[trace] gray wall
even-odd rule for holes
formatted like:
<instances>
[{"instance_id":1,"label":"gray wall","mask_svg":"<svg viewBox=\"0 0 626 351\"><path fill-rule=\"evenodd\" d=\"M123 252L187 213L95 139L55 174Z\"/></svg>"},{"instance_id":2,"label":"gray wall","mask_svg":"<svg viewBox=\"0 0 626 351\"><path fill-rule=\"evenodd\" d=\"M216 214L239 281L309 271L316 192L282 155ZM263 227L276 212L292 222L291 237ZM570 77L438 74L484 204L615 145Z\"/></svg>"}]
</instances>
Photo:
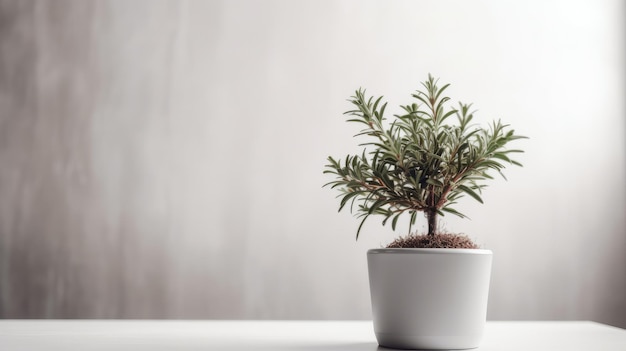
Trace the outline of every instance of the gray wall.
<instances>
[{"instance_id":1,"label":"gray wall","mask_svg":"<svg viewBox=\"0 0 626 351\"><path fill-rule=\"evenodd\" d=\"M429 72L452 84L449 92L455 101L474 102L480 122L501 118L532 139L522 142L524 168L507 170L508 182L497 180L484 192L484 206L468 200L460 204L472 220L445 217L445 228L470 235L495 255L489 310L489 319L591 319L626 327L626 165L624 3L620 1L230 1L0 1L0 316L6 318L139 318L370 319L365 250L390 242L396 234L372 220L355 243L356 220L347 213L336 214L335 192L320 187L329 179L322 174L326 156L358 151L355 126L346 125L341 113L349 108L346 99L361 85L373 94L384 94L392 107L405 102Z\"/></svg>"}]
</instances>

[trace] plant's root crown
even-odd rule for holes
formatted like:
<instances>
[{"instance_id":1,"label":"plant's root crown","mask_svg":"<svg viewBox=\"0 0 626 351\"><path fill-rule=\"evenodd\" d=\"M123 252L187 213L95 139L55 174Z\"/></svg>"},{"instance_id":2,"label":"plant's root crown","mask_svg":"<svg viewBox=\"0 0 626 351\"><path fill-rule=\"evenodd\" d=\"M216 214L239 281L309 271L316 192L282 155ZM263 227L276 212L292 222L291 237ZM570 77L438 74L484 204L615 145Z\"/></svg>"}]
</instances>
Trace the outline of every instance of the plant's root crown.
<instances>
[{"instance_id":1,"label":"plant's root crown","mask_svg":"<svg viewBox=\"0 0 626 351\"><path fill-rule=\"evenodd\" d=\"M443 234L427 235L423 235L411 234L405 237L398 238L388 245L387 248L448 248L471 249L477 249L479 248L471 239L464 235L460 234L453 234L441 233Z\"/></svg>"}]
</instances>

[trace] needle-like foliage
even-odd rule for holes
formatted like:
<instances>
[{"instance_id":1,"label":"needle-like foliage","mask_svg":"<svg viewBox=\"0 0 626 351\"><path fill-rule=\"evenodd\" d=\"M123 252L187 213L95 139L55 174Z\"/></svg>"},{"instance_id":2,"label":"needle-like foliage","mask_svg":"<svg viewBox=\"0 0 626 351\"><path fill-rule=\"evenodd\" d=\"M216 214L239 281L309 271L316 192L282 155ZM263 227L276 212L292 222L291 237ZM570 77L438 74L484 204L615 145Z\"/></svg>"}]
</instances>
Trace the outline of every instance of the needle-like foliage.
<instances>
[{"instance_id":1,"label":"needle-like foliage","mask_svg":"<svg viewBox=\"0 0 626 351\"><path fill-rule=\"evenodd\" d=\"M494 121L486 128L471 124L473 117L470 104L459 103L456 109L447 107L450 98L443 94L449 84L438 87L438 81L429 75L422 88L411 95L416 100L409 105L401 106L403 113L394 117L390 124L384 116L387 104L382 102L383 97L368 97L363 89L357 90L350 100L355 108L344 113L349 117L348 121L362 125L364 129L356 135L370 139L361 145L371 150L363 150L362 155L348 155L343 159L328 158L325 172L334 175L335 179L325 185L341 191L339 212L348 204L351 212L361 219L357 232L357 240L365 219L372 215L384 216L383 225L390 221L394 231L400 217L406 213L410 217L409 233L419 211L427 216L428 236L437 234L437 216L449 213L466 217L453 207L462 196L467 195L482 203L481 195L485 180L493 179L488 171L496 171L504 177L501 171L509 164L522 165L511 158L512 154L524 152L520 150L506 148L509 142L526 137L517 135L499 121Z\"/></svg>"}]
</instances>

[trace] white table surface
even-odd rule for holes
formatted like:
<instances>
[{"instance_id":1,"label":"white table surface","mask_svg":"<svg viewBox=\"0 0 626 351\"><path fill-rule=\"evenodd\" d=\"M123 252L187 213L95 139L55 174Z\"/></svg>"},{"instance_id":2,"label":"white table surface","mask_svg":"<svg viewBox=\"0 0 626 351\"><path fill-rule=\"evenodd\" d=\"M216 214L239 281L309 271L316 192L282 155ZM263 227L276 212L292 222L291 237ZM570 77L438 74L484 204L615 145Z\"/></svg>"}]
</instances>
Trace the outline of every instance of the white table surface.
<instances>
[{"instance_id":1,"label":"white table surface","mask_svg":"<svg viewBox=\"0 0 626 351\"><path fill-rule=\"evenodd\" d=\"M0 320L0 351L71 350L216 350L230 351L249 350L284 350L307 351L326 350L351 351L386 350L376 344L371 321L196 321L174 320L147 321L129 320ZM592 322L487 322L482 346L475 350L510 351L525 350L626 351L626 330Z\"/></svg>"}]
</instances>

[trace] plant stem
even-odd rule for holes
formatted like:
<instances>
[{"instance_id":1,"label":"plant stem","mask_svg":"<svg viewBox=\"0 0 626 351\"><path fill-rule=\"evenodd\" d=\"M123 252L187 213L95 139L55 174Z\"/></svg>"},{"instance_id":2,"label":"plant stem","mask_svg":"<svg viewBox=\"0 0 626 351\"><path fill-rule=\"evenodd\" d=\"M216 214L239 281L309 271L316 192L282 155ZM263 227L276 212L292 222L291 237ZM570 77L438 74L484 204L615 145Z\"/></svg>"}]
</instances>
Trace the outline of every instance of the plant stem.
<instances>
[{"instance_id":1,"label":"plant stem","mask_svg":"<svg viewBox=\"0 0 626 351\"><path fill-rule=\"evenodd\" d=\"M428 235L435 235L437 230L437 213L436 211L428 210L430 211L426 211L426 213L428 224Z\"/></svg>"}]
</instances>

